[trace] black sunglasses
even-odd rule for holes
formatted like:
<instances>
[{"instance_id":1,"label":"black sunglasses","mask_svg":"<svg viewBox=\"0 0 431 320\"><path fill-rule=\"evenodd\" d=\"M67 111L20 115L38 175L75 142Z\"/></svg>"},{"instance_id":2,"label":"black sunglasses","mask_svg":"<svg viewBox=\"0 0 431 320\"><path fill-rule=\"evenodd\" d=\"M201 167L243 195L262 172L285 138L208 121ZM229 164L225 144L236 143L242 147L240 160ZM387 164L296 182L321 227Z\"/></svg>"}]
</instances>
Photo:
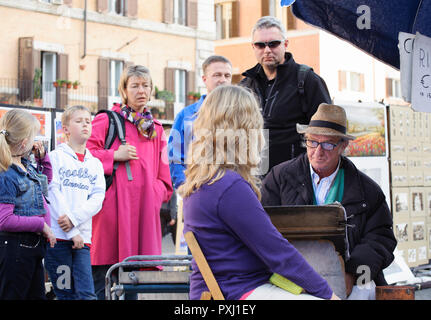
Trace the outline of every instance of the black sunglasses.
<instances>
[{"instance_id":1,"label":"black sunglasses","mask_svg":"<svg viewBox=\"0 0 431 320\"><path fill-rule=\"evenodd\" d=\"M264 42L255 42L252 44L256 47L260 49L264 49L267 46L271 49L278 47L283 41L281 40L272 40L274 41Z\"/></svg>"},{"instance_id":2,"label":"black sunglasses","mask_svg":"<svg viewBox=\"0 0 431 320\"><path fill-rule=\"evenodd\" d=\"M324 150L330 151L334 150L337 145L341 142L339 142L336 144L328 142L319 142L312 140L306 140L306 145L311 148L316 148L320 145Z\"/></svg>"}]
</instances>

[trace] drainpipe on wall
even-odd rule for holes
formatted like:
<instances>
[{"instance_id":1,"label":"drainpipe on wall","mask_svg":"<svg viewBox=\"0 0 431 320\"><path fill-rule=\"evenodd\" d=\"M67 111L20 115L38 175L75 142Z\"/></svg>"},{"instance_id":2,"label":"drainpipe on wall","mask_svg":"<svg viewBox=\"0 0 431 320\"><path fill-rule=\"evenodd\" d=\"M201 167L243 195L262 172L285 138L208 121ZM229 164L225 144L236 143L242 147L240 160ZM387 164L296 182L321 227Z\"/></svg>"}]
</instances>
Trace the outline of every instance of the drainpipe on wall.
<instances>
[{"instance_id":1,"label":"drainpipe on wall","mask_svg":"<svg viewBox=\"0 0 431 320\"><path fill-rule=\"evenodd\" d=\"M80 58L82 59L86 57L86 49L87 31L87 0L85 0L84 11L84 52L82 57Z\"/></svg>"}]
</instances>

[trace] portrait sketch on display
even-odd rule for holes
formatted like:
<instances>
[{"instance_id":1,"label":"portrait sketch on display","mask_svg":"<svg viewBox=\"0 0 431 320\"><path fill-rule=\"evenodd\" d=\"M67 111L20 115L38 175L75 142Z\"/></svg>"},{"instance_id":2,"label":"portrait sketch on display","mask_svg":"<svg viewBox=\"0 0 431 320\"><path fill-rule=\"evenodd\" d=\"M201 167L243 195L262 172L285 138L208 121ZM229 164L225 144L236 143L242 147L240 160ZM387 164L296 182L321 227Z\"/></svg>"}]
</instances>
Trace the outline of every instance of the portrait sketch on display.
<instances>
[{"instance_id":1,"label":"portrait sketch on display","mask_svg":"<svg viewBox=\"0 0 431 320\"><path fill-rule=\"evenodd\" d=\"M408 223L400 223L395 225L395 236L399 243L402 242L407 242L408 240Z\"/></svg>"},{"instance_id":2,"label":"portrait sketch on display","mask_svg":"<svg viewBox=\"0 0 431 320\"><path fill-rule=\"evenodd\" d=\"M423 199L423 193L419 192L413 192L412 195L412 211L415 212L421 212L424 210Z\"/></svg>"},{"instance_id":3,"label":"portrait sketch on display","mask_svg":"<svg viewBox=\"0 0 431 320\"><path fill-rule=\"evenodd\" d=\"M400 193L396 193L395 198L395 209L397 213L408 211L408 193L402 192L398 192Z\"/></svg>"},{"instance_id":4,"label":"portrait sketch on display","mask_svg":"<svg viewBox=\"0 0 431 320\"><path fill-rule=\"evenodd\" d=\"M413 228L413 240L416 241L420 241L425 240L425 224L422 220L421 222L413 222L412 226Z\"/></svg>"}]
</instances>

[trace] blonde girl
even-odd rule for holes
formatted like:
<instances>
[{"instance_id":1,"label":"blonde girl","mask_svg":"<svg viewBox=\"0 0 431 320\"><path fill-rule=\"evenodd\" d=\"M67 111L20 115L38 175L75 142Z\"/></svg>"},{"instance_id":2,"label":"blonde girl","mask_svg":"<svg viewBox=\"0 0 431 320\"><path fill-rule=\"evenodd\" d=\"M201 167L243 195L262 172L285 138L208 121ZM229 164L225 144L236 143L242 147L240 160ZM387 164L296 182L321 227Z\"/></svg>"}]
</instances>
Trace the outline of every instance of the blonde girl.
<instances>
[{"instance_id":1,"label":"blonde girl","mask_svg":"<svg viewBox=\"0 0 431 320\"><path fill-rule=\"evenodd\" d=\"M51 166L42 143L33 141L39 129L40 125L36 118L27 111L20 109L12 109L4 114L0 120L0 299L45 299L44 272L42 262L46 249L47 239L52 247L55 243L55 238L50 227L50 216L46 200L47 185L51 178ZM27 158L33 150L39 169L35 168Z\"/></svg>"}]
</instances>

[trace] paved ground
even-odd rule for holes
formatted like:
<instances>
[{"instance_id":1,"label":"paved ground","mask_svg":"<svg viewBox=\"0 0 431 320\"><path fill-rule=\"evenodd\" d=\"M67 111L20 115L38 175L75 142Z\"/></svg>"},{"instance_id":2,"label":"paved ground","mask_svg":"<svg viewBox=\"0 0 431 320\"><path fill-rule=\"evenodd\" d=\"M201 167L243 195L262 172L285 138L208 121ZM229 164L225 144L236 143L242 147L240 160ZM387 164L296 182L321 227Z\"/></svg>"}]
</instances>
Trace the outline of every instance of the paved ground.
<instances>
[{"instance_id":1,"label":"paved ground","mask_svg":"<svg viewBox=\"0 0 431 320\"><path fill-rule=\"evenodd\" d=\"M431 300L431 288L428 289L418 290L415 292L415 300Z\"/></svg>"},{"instance_id":2,"label":"paved ground","mask_svg":"<svg viewBox=\"0 0 431 320\"><path fill-rule=\"evenodd\" d=\"M162 238L162 254L175 254L175 246L173 242L171 234L170 233L168 234Z\"/></svg>"}]
</instances>

